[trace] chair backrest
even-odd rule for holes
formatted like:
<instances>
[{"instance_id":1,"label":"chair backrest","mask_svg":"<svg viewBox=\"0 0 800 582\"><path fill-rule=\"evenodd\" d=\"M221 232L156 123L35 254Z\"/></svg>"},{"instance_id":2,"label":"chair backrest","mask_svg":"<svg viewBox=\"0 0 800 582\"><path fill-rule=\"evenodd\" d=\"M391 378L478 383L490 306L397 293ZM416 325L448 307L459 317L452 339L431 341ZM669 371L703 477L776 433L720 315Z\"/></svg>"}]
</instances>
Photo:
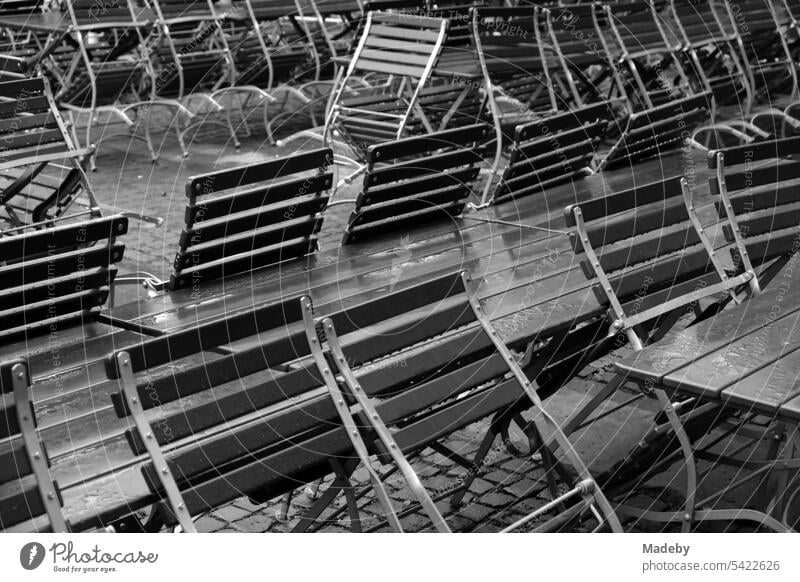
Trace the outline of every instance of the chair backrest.
<instances>
[{"instance_id":1,"label":"chair backrest","mask_svg":"<svg viewBox=\"0 0 800 582\"><path fill-rule=\"evenodd\" d=\"M514 142L511 148L509 162L496 187L492 200L498 203L541 192L550 187L587 174L597 148L615 117L612 102L603 102L516 126Z\"/></svg>"},{"instance_id":2,"label":"chair backrest","mask_svg":"<svg viewBox=\"0 0 800 582\"><path fill-rule=\"evenodd\" d=\"M649 323L671 312L682 309L704 297L726 292L732 293L735 288L752 280L754 273L746 273L737 277L729 277L718 260L712 243L694 211L694 204L685 178L679 176L568 206L565 210L566 223L575 230L569 233L572 248L581 261L582 270L588 279L596 282L592 288L600 304L609 306L615 318L614 332L625 332L635 349L640 349L646 341L637 331L638 326Z\"/></svg>"},{"instance_id":3,"label":"chair backrest","mask_svg":"<svg viewBox=\"0 0 800 582\"><path fill-rule=\"evenodd\" d=\"M187 180L186 195L189 200L185 215L185 226L181 234L170 285L172 289L189 287L305 256L316 249L316 234L321 227L322 213L327 205L333 178L331 167L333 158L331 149L323 148L263 162L191 177Z\"/></svg>"},{"instance_id":4,"label":"chair backrest","mask_svg":"<svg viewBox=\"0 0 800 582\"><path fill-rule=\"evenodd\" d=\"M121 216L109 216L0 238L0 288L3 292L0 301L0 336L3 340L23 334L29 335L55 329L77 318L92 318L102 307L108 297L117 270L114 265L123 259L124 245L116 239L127 232L128 218Z\"/></svg>"},{"instance_id":5,"label":"chair backrest","mask_svg":"<svg viewBox=\"0 0 800 582\"><path fill-rule=\"evenodd\" d=\"M213 21L217 19L207 0L147 0L157 12L158 18L171 24L184 20L195 22L199 20Z\"/></svg>"},{"instance_id":6,"label":"chair backrest","mask_svg":"<svg viewBox=\"0 0 800 582\"><path fill-rule=\"evenodd\" d=\"M0 83L0 140L0 169L6 169L16 164L32 163L36 160L43 161L62 158L72 153L74 147L56 108L52 102L48 84L44 78L40 77Z\"/></svg>"},{"instance_id":7,"label":"chair backrest","mask_svg":"<svg viewBox=\"0 0 800 582\"><path fill-rule=\"evenodd\" d=\"M61 217L82 192L88 197L89 210L84 214L100 214L82 165L83 161L92 150L77 150L54 102L47 80L41 77L0 83L0 173L0 207L4 208L6 220L12 229Z\"/></svg>"},{"instance_id":8,"label":"chair backrest","mask_svg":"<svg viewBox=\"0 0 800 582\"><path fill-rule=\"evenodd\" d=\"M361 158L369 145L433 130L419 103L420 94L428 82L441 51L448 24L445 19L385 12L371 12L366 15L363 31L345 72L337 77L337 84L326 120L324 134L327 141L335 125L340 128L345 139L350 142L356 156ZM363 76L369 74L388 75L391 89L365 94L352 90L350 80L355 76Z\"/></svg>"},{"instance_id":9,"label":"chair backrest","mask_svg":"<svg viewBox=\"0 0 800 582\"><path fill-rule=\"evenodd\" d=\"M629 116L622 134L605 156L599 166L600 170L622 164L631 164L652 157L661 155L665 152L682 144L689 145L692 130L709 117L713 100L711 92L705 92L690 96L670 99L660 105L634 113Z\"/></svg>"},{"instance_id":10,"label":"chair backrest","mask_svg":"<svg viewBox=\"0 0 800 582\"><path fill-rule=\"evenodd\" d=\"M438 55L445 35L447 23L444 19L419 16L410 17L388 12L379 12L367 14L367 22L359 44L353 56L348 75L372 73L385 74L412 79L421 82L427 79Z\"/></svg>"},{"instance_id":11,"label":"chair backrest","mask_svg":"<svg viewBox=\"0 0 800 582\"><path fill-rule=\"evenodd\" d=\"M94 0L75 0L67 3L67 10L76 34L72 37L78 46L78 52L83 62L71 66L66 69L61 89L56 97L59 103L67 103L74 107L87 108L118 103L126 93L131 93L133 98L138 100L137 88L146 70L146 57L141 44L156 16L150 9L139 5L133 0L105 3Z\"/></svg>"},{"instance_id":12,"label":"chair backrest","mask_svg":"<svg viewBox=\"0 0 800 582\"><path fill-rule=\"evenodd\" d=\"M716 203L719 218L728 218L729 224L723 230L727 241L735 244L732 253L736 264L745 269L752 269L753 264L759 265L781 256L785 257L800 250L800 138L792 137L778 140L761 142L709 152L709 167L715 170L715 175L709 179L710 193L721 196Z\"/></svg>"},{"instance_id":13,"label":"chair backrest","mask_svg":"<svg viewBox=\"0 0 800 582\"><path fill-rule=\"evenodd\" d=\"M36 429L36 422L30 390L30 377L27 362L22 359L3 363L0 367L0 454L0 531L11 532L65 532L69 530L61 510L61 498L57 484L52 480L49 470L50 462ZM13 393L13 402L7 397Z\"/></svg>"},{"instance_id":14,"label":"chair backrest","mask_svg":"<svg viewBox=\"0 0 800 582\"><path fill-rule=\"evenodd\" d=\"M403 229L422 222L461 215L477 176L482 158L478 148L488 137L488 125L479 124L370 146L367 152L367 165L362 188L349 219L342 244L359 241L398 229Z\"/></svg>"},{"instance_id":15,"label":"chair backrest","mask_svg":"<svg viewBox=\"0 0 800 582\"><path fill-rule=\"evenodd\" d=\"M74 26L79 27L86 27L91 29L112 28L127 28L143 25L154 16L151 10L135 0L121 0L113 2L104 2L96 0L70 0L66 3L66 9L70 15Z\"/></svg>"}]
</instances>

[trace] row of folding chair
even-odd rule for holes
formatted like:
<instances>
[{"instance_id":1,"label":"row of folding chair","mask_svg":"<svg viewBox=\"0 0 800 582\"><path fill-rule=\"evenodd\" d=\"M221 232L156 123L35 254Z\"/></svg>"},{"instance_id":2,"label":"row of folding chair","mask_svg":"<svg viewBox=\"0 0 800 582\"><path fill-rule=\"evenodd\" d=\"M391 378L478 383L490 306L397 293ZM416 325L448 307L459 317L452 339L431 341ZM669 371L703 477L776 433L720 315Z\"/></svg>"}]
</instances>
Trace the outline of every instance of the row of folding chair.
<instances>
[{"instance_id":1,"label":"row of folding chair","mask_svg":"<svg viewBox=\"0 0 800 582\"><path fill-rule=\"evenodd\" d=\"M192 518L246 493L256 500L272 498L316 478L333 473L335 481L297 527L305 530L340 491L345 493L354 530L362 528L359 510L352 496L351 474L361 465L368 471L389 527L402 532L399 516L385 489L386 472L375 466L395 463L435 530L450 530L410 462L412 455L427 446L441 451L438 441L460 428L495 414L485 438L490 447L508 423L508 410L535 407L539 432L555 436L569 472L559 471L569 491L552 488L554 506L568 505L568 511L545 520L542 527L561 528L580 519L593 522L593 527L619 529L614 513L572 445L564 438L521 369L517 354L507 349L483 311L468 273L458 271L318 318L308 297L297 297L240 312L210 322L165 334L123 322L101 311L112 290L125 246L119 241L127 229L127 219L115 215L2 239L6 291L0 325L4 349L15 339L32 346L37 337L59 337L93 324L120 326L117 338L128 345L105 358L108 381L86 388L107 399L120 420L111 424L104 409L95 409L100 424L75 425L68 458L60 451L59 468L73 461L92 470L76 481L55 478L50 458L35 427L36 412L31 395L32 374L25 359L3 362L0 380L3 395L13 393L13 400L2 399L0 434L0 525L4 531L134 530L132 512L153 505L149 528L178 525L182 531L195 531ZM102 443L90 445L84 433L101 430ZM386 358L401 358L410 365L386 366ZM236 174L213 175L221 187ZM470 471L483 460L472 463L452 453Z\"/></svg>"},{"instance_id":2,"label":"row of folding chair","mask_svg":"<svg viewBox=\"0 0 800 582\"><path fill-rule=\"evenodd\" d=\"M708 183L715 201L704 214L693 200L686 180L679 177L572 206L564 210L574 229L570 235L586 275L594 280L595 294L610 308L614 319L613 328L637 351L652 343L660 341L677 320L693 312L698 322L714 316L727 304L740 303L762 293L798 251L797 197L792 188L797 176L798 137L745 145L709 153L709 166L716 171ZM617 506L620 515L635 521L647 521L688 531L711 522L748 522L785 532L795 526L790 514L770 515L770 507L757 511L749 507L728 512L731 499L722 496L751 479L739 474L733 486L724 487L697 506L699 490L696 460L702 459L710 464L709 472L727 464L745 472L752 468L756 446L778 423L795 421L776 417L756 418L770 405L747 402L743 409L688 381L669 391L649 383L638 383L643 394L657 397L667 425L655 426L623 459L597 480L613 500L621 495L624 499L678 462L685 461L686 485L682 504L661 512L626 504ZM569 436L621 386L633 378L622 373L597 392L565 423L564 430ZM689 354L701 349L687 339L694 336L689 330L671 345ZM701 302L713 294L729 295L723 301L709 305ZM761 355L741 353L743 364ZM645 328L648 321L658 322L652 330ZM732 453L717 453L720 444ZM737 318L736 324L752 325Z\"/></svg>"},{"instance_id":3,"label":"row of folding chair","mask_svg":"<svg viewBox=\"0 0 800 582\"><path fill-rule=\"evenodd\" d=\"M587 417L570 419L563 431L547 413L536 390L544 365L577 357L571 370L620 347L620 336L636 348L656 341L681 322L689 306L701 318L759 291L777 268L765 264L796 251L796 198L784 182L796 176L796 162L780 162L779 182L773 164L760 168L758 187L779 185L775 196L728 195L746 177L723 174L723 198L714 210L721 224L705 224L687 184L679 177L607 195L566 209L575 230L570 238L589 285L559 294L559 308L548 316L533 349L514 356L497 336L477 300L468 275L455 272L363 304L345 305L327 318L315 317L309 298L296 298L134 343L107 357L108 384L103 389L120 417L134 421L126 431L91 449L108 461L107 450L120 450L116 439L130 447L130 456L111 459L110 480L89 477L61 494L69 508L69 526L76 529L113 525L134 510L158 502L157 524L179 524L183 531L193 531L192 517L246 493L256 500L273 499L298 485L332 473L336 479L297 528L308 529L337 494L351 492L351 474L361 465L366 469L389 528L403 528L376 464L395 463L435 529L448 528L432 496L423 489L409 457L454 430L487 416L496 415L484 442L489 449L511 414L530 408L550 478L573 476L564 495L511 527L529 526L550 530L574 525L581 518L617 530L614 501L590 474L565 436ZM27 271L6 278L10 286L32 281L36 264L57 262L60 276L76 265L97 264L97 282L87 286L84 269L65 278L61 324L97 317L97 307L105 303L123 247L114 238L124 233L126 223L120 216L77 227L59 227L5 242L10 257L21 249L31 253L48 249L40 261L34 255L5 268L10 272L21 268ZM311 204L298 219L309 226L325 202L323 190L331 186L331 173L300 176L286 183L274 206L256 214L248 210L257 189L205 199L214 187L224 190L243 181L240 170L215 173L189 181L188 191L197 193L187 216L202 222L206 214L212 227L221 208L242 210L251 227L263 228L264 256L269 253L269 241L287 239L295 224L275 224L270 235L266 217ZM331 151L325 150L250 169L253 183L268 174L283 179L300 170L330 164ZM5 516L23 515L21 529L59 527L52 505L23 504L18 496ZM10 306L20 294L8 293L8 334L33 333L25 327L38 317L43 331L53 324L43 307L24 301L26 315ZM25 362L11 362L4 375L4 389L25 397L27 376ZM194 239L198 247L180 252L175 263L193 257L223 257L226 243ZM594 294L600 307L594 326L563 304L587 305L586 294ZM761 148L756 154L779 157L795 154L798 140ZM37 474L38 487L24 493L35 500L57 490L46 475ZM11 440L11 455L25 455L36 439ZM317 184L304 200L290 198L298 183ZM674 404L658 396L672 427L678 425ZM70 287L80 280L81 291L97 299L75 302ZM753 159L753 150L730 153L730 165ZM362 527L356 502L346 497L355 529ZM49 268L39 268L41 292L49 292ZM185 274L184 284L204 285L206 275ZM719 234L724 235L731 262L722 261ZM148 422L145 410L162 407L158 422ZM86 495L109 502L72 506ZM35 465L22 460L8 466L23 467L27 476ZM102 245L85 246L87 229ZM301 234L301 253L308 249L309 234ZM19 509L39 506L42 518ZM557 506L567 509L548 519L544 515ZM482 457L464 463L468 469L482 464ZM123 504L115 488L126 482ZM420 374L423 361L436 373ZM274 390L264 390L267 370ZM292 398L290 408L276 406L285 398ZM342 384L324 380L338 374Z\"/></svg>"},{"instance_id":4,"label":"row of folding chair","mask_svg":"<svg viewBox=\"0 0 800 582\"><path fill-rule=\"evenodd\" d=\"M248 130L246 115L261 105L269 140L276 120L270 120L267 108L281 92L293 95L307 106L311 101L303 85L303 78L318 79L322 64L311 43L308 22L293 0L277 4L260 0L241 0L225 6L211 1L129 0L110 8L88 0L73 0L45 5L41 2L28 2L12 15L30 22L18 24L19 30L6 26L8 41L2 60L3 75L26 76L39 69L49 74L57 88L57 100L76 124L81 121L85 131L84 144L92 144L106 136L92 133L98 116L118 120L131 131L144 124L146 142L152 157L158 156L149 133L154 108L166 108L184 153L187 132L203 122L216 121L217 115L237 147L239 143L234 122ZM48 36L34 28L37 17L57 30Z\"/></svg>"}]
</instances>

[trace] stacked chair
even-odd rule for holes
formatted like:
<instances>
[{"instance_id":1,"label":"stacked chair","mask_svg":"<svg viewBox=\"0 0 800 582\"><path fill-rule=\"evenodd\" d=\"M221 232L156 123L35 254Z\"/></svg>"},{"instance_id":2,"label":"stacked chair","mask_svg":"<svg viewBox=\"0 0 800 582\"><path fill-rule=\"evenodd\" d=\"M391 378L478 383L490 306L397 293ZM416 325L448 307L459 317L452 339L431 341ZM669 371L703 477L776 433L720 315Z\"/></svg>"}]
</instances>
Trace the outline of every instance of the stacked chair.
<instances>
[{"instance_id":1,"label":"stacked chair","mask_svg":"<svg viewBox=\"0 0 800 582\"><path fill-rule=\"evenodd\" d=\"M244 0L240 4L248 16L242 21L238 22L229 18L223 21L231 52L234 66L237 72L235 84L256 86L265 91L268 97L263 109L265 127L270 143L274 143L272 126L275 121L268 118L269 103L275 101L275 95L281 92L294 96L307 106L312 101L303 90L302 82L299 88L292 85L307 74L307 69L312 65L316 76L321 66L320 59L310 39L310 34L303 19L298 23L295 1L279 3L261 0ZM312 123L316 122L311 109L310 112ZM218 7L214 9L221 20Z\"/></svg>"},{"instance_id":2,"label":"stacked chair","mask_svg":"<svg viewBox=\"0 0 800 582\"><path fill-rule=\"evenodd\" d=\"M712 93L706 92L694 93L681 60L675 57L671 39L654 2L636 2L592 6L598 35L611 66L614 82L611 86L628 105L629 112L620 136L597 165L598 169L632 163L661 154L679 145L698 145L689 138L696 127L707 118L713 105ZM597 14L602 10L602 17Z\"/></svg>"},{"instance_id":3,"label":"stacked chair","mask_svg":"<svg viewBox=\"0 0 800 582\"><path fill-rule=\"evenodd\" d=\"M76 143L81 143L76 133L83 116L85 136L82 142L85 147L97 146L101 140L110 138L105 129L101 136L92 135L98 114L105 114L122 122L125 127L135 131L145 89L143 82L147 73L146 51L140 43L151 27L150 13L133 1L126 1L114 6L101 7L93 0L71 0L64 3L66 12L62 17L70 19L74 31L69 44L76 44L73 60L62 64L61 88L56 96L57 104L68 112ZM145 124L146 137L142 138L147 144L151 159L156 160L156 155L149 133L149 124ZM139 138L134 131L127 131L127 135ZM94 155L90 161L94 169Z\"/></svg>"},{"instance_id":4,"label":"stacked chair","mask_svg":"<svg viewBox=\"0 0 800 582\"><path fill-rule=\"evenodd\" d=\"M5 233L23 231L34 224L49 223L71 216L98 216L100 212L84 169L92 150L88 148L79 149L75 147L72 137L55 104L48 81L44 78L30 78L0 83L0 134L3 146L0 152L0 168L3 172L0 188L0 199ZM74 213L70 212L77 201L85 207Z\"/></svg>"},{"instance_id":5,"label":"stacked chair","mask_svg":"<svg viewBox=\"0 0 800 582\"><path fill-rule=\"evenodd\" d=\"M753 88L749 82L749 76L740 52L737 35L731 24L714 6L714 2L707 0L670 0L671 33L678 37L680 48L676 48L676 57L682 59L686 68L699 85L698 91L709 91L713 94L715 107L712 111L712 119L717 120L717 107L728 105L735 106L739 116L749 114L753 106L754 98Z\"/></svg>"}]
</instances>

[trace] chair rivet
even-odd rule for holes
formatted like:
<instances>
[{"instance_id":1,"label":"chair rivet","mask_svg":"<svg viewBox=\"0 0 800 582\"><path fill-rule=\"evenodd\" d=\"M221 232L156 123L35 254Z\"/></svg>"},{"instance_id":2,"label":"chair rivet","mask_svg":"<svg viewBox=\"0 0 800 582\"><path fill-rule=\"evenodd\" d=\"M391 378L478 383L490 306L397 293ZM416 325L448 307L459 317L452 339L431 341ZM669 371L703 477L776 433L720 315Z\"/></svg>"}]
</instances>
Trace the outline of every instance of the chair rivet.
<instances>
[{"instance_id":1,"label":"chair rivet","mask_svg":"<svg viewBox=\"0 0 800 582\"><path fill-rule=\"evenodd\" d=\"M53 500L55 499L55 495L54 492L50 491L47 495L48 499Z\"/></svg>"},{"instance_id":2,"label":"chair rivet","mask_svg":"<svg viewBox=\"0 0 800 582\"><path fill-rule=\"evenodd\" d=\"M27 414L23 414L22 419L25 421L29 420L29 416Z\"/></svg>"},{"instance_id":3,"label":"chair rivet","mask_svg":"<svg viewBox=\"0 0 800 582\"><path fill-rule=\"evenodd\" d=\"M145 435L147 439L152 439L153 437L153 436L152 432L149 432Z\"/></svg>"},{"instance_id":4,"label":"chair rivet","mask_svg":"<svg viewBox=\"0 0 800 582\"><path fill-rule=\"evenodd\" d=\"M184 505L183 503L179 503L177 507L182 510L184 509Z\"/></svg>"},{"instance_id":5,"label":"chair rivet","mask_svg":"<svg viewBox=\"0 0 800 582\"><path fill-rule=\"evenodd\" d=\"M40 458L40 454L37 450L33 455L34 458L38 459Z\"/></svg>"},{"instance_id":6,"label":"chair rivet","mask_svg":"<svg viewBox=\"0 0 800 582\"><path fill-rule=\"evenodd\" d=\"M24 379L24 373L25 372L21 371L19 373L18 371L17 377L20 379Z\"/></svg>"},{"instance_id":7,"label":"chair rivet","mask_svg":"<svg viewBox=\"0 0 800 582\"><path fill-rule=\"evenodd\" d=\"M165 466L163 466L161 470L162 474L167 475L168 473L168 468Z\"/></svg>"},{"instance_id":8,"label":"chair rivet","mask_svg":"<svg viewBox=\"0 0 800 582\"><path fill-rule=\"evenodd\" d=\"M132 400L133 403L137 403L138 402L138 398L137 397L133 397Z\"/></svg>"}]
</instances>

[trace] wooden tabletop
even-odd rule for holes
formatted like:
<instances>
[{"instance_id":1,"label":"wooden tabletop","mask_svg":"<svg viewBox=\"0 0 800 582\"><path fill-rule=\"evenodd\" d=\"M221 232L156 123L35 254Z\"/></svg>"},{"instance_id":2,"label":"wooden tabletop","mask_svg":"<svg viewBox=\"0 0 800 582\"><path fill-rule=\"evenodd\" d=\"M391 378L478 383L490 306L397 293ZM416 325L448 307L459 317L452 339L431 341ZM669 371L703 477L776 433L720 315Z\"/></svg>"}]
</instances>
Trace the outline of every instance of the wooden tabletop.
<instances>
[{"instance_id":1,"label":"wooden tabletop","mask_svg":"<svg viewBox=\"0 0 800 582\"><path fill-rule=\"evenodd\" d=\"M617 364L618 371L641 383L650 383L685 394L723 402L754 412L800 421L800 260L796 254L761 294L695 326L671 333L659 342Z\"/></svg>"}]
</instances>

